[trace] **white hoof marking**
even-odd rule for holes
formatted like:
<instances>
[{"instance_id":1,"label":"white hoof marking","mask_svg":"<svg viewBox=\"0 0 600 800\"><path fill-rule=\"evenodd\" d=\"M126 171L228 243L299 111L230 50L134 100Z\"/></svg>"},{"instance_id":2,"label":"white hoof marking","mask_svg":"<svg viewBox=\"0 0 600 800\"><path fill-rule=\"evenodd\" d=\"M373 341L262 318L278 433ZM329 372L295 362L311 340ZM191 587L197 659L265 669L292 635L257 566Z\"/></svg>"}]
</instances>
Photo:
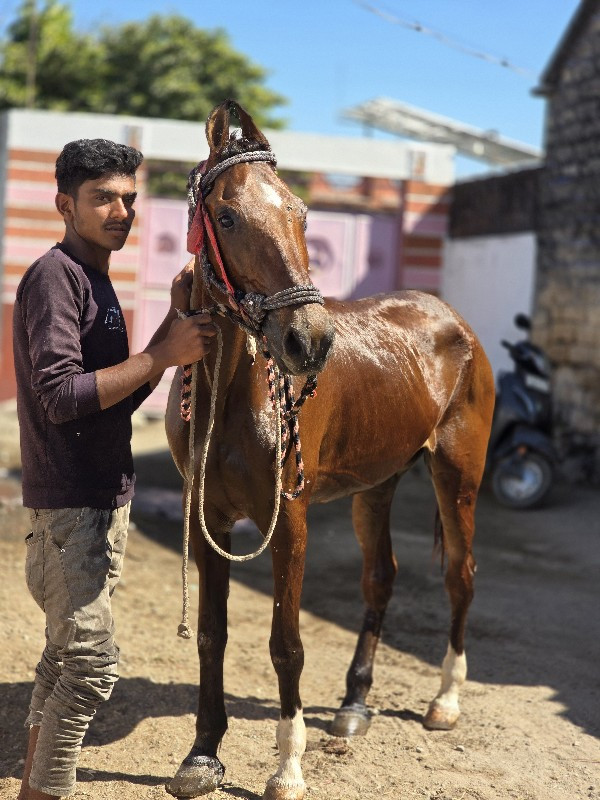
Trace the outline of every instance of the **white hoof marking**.
<instances>
[{"instance_id":1,"label":"white hoof marking","mask_svg":"<svg viewBox=\"0 0 600 800\"><path fill-rule=\"evenodd\" d=\"M430 707L438 709L445 715L456 720L460 714L459 703L459 689L466 680L467 666L465 653L458 655L449 643L447 652L442 665L441 688L432 702Z\"/></svg>"},{"instance_id":2,"label":"white hoof marking","mask_svg":"<svg viewBox=\"0 0 600 800\"><path fill-rule=\"evenodd\" d=\"M268 780L267 789L275 790L276 794L282 797L303 797L305 788L301 767L301 759L306 749L306 732L302 710L299 710L292 719L281 718L278 724L276 738L280 761L278 771Z\"/></svg>"}]
</instances>

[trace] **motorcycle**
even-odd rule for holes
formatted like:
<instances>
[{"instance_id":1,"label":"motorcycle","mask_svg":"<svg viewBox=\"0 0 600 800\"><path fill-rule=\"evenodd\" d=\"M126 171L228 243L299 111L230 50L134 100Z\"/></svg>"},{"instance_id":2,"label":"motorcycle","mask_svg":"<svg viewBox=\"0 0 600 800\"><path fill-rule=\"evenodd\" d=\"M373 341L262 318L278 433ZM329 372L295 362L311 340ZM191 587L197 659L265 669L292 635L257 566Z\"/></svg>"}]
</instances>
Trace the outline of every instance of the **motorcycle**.
<instances>
[{"instance_id":1,"label":"motorcycle","mask_svg":"<svg viewBox=\"0 0 600 800\"><path fill-rule=\"evenodd\" d=\"M500 343L507 349L514 364L513 372L499 372L496 402L488 451L488 470L494 495L501 504L514 509L530 508L540 504L547 494L553 482L557 456L552 440L552 405L549 360L543 351L526 338L513 344L505 340ZM514 321L517 328L529 331L531 326L529 318L523 314L517 314Z\"/></svg>"}]
</instances>

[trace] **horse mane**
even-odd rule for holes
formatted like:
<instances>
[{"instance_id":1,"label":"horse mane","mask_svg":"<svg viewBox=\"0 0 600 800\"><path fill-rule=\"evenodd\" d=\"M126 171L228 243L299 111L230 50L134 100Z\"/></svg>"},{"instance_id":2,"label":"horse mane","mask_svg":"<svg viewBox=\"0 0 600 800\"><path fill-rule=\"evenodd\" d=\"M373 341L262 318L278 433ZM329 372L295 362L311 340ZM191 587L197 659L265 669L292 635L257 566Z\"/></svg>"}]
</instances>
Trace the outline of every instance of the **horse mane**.
<instances>
[{"instance_id":1,"label":"horse mane","mask_svg":"<svg viewBox=\"0 0 600 800\"><path fill-rule=\"evenodd\" d=\"M238 131L231 134L230 138L227 144L219 151L216 163L220 163L230 157L241 154L258 151L270 150L270 147L266 147L265 144L254 139L250 139L243 137Z\"/></svg>"}]
</instances>

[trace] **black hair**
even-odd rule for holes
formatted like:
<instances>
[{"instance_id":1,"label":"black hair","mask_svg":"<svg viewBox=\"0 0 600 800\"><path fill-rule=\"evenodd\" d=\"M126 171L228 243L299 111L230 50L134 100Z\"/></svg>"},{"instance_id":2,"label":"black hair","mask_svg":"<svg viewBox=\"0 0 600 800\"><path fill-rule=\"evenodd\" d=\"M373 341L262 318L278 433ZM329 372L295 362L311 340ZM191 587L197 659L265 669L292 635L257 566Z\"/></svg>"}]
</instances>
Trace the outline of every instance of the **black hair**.
<instances>
[{"instance_id":1,"label":"black hair","mask_svg":"<svg viewBox=\"0 0 600 800\"><path fill-rule=\"evenodd\" d=\"M115 175L134 176L143 159L142 153L132 147L103 139L80 139L66 144L57 159L55 175L59 192L75 196L79 187L85 180L93 180L105 175Z\"/></svg>"}]
</instances>

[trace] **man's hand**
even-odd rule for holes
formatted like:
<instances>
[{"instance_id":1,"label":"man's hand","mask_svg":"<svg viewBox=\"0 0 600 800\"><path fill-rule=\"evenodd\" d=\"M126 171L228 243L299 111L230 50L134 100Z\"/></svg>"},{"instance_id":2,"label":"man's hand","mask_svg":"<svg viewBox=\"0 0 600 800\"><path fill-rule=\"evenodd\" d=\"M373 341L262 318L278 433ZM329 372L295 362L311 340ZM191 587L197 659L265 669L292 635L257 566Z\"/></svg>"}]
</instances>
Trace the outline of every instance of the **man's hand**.
<instances>
[{"instance_id":1,"label":"man's hand","mask_svg":"<svg viewBox=\"0 0 600 800\"><path fill-rule=\"evenodd\" d=\"M122 400L146 382L150 383L151 388L155 387L166 368L176 366L194 363L205 357L209 351L216 329L211 322L209 314L199 314L183 319L176 319L172 321L167 333L160 341L149 344L143 352L135 355L120 364L96 371L96 384L101 408L105 409Z\"/></svg>"},{"instance_id":2,"label":"man's hand","mask_svg":"<svg viewBox=\"0 0 600 800\"><path fill-rule=\"evenodd\" d=\"M174 319L164 340L155 348L158 359L166 366L179 366L194 363L205 357L209 352L216 329L212 322L209 314L204 313L191 316L184 319Z\"/></svg>"},{"instance_id":3,"label":"man's hand","mask_svg":"<svg viewBox=\"0 0 600 800\"><path fill-rule=\"evenodd\" d=\"M183 311L188 311L190 308L190 303L193 280L195 262L195 258L192 258L174 279L171 286L171 307Z\"/></svg>"},{"instance_id":4,"label":"man's hand","mask_svg":"<svg viewBox=\"0 0 600 800\"><path fill-rule=\"evenodd\" d=\"M189 311L193 278L194 259L191 259L181 272L174 278L171 289L171 306L165 318L151 339L144 351L128 358L125 362L96 372L96 384L101 408L105 409L122 400L145 383L149 383L152 391L158 384L165 369L169 367L191 364L203 359L209 352L216 330L208 314L198 314L182 319L177 318L176 308L182 311Z\"/></svg>"}]
</instances>

